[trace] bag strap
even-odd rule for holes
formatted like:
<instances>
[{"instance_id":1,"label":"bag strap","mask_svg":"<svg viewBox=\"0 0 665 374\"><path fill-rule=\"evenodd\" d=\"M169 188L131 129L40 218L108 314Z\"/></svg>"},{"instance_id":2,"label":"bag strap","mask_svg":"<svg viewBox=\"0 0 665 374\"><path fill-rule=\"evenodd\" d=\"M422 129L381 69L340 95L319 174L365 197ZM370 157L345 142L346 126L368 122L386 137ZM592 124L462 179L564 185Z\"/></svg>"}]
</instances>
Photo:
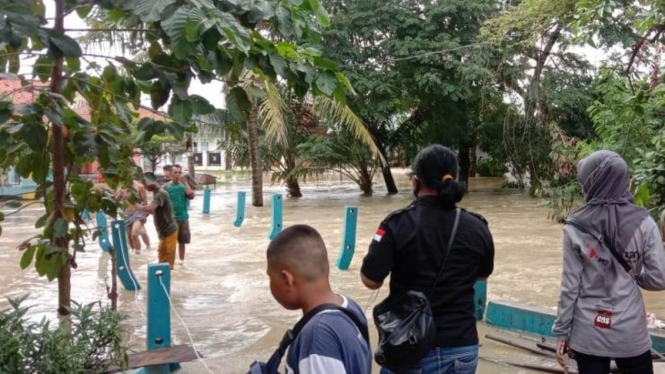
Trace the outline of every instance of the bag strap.
<instances>
[{"instance_id":1,"label":"bag strap","mask_svg":"<svg viewBox=\"0 0 665 374\"><path fill-rule=\"evenodd\" d=\"M348 316L357 327L367 344L370 345L368 328L355 313L348 309L334 304L321 304L310 311L301 318L292 329L286 331L276 351L271 356L266 365L267 373L277 373L282 359L286 351L309 321L315 316L320 313L327 310L336 310L341 312Z\"/></svg>"},{"instance_id":2,"label":"bag strap","mask_svg":"<svg viewBox=\"0 0 665 374\"><path fill-rule=\"evenodd\" d=\"M569 224L578 230L589 235L593 237L601 244L608 248L610 252L615 259L629 275L633 278L637 277L636 276L630 264L624 257L619 254L613 246L611 246L606 237L591 227L583 224L573 219L568 219L570 220L566 220L566 224Z\"/></svg>"},{"instance_id":3,"label":"bag strap","mask_svg":"<svg viewBox=\"0 0 665 374\"><path fill-rule=\"evenodd\" d=\"M436 288L448 259L449 256L452 249L452 247L457 231L461 214L460 208L457 208L454 222L453 226L447 246L447 250L436 278L434 283L427 297L429 299Z\"/></svg>"}]
</instances>

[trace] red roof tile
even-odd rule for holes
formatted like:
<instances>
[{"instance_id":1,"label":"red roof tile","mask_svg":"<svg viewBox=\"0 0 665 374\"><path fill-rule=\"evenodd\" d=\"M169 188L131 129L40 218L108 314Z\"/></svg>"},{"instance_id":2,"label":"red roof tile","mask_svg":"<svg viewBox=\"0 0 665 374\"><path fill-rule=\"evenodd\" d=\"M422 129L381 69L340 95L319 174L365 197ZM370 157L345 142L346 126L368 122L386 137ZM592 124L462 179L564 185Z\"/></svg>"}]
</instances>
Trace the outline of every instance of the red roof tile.
<instances>
[{"instance_id":1,"label":"red roof tile","mask_svg":"<svg viewBox=\"0 0 665 374\"><path fill-rule=\"evenodd\" d=\"M27 104L31 103L37 98L40 89L45 89L48 85L39 81L29 81L30 85L23 88L20 80L14 80L0 79L0 100L6 100L10 95L12 103L16 105L21 104ZM141 107L138 110L139 118L150 118L160 120L165 120L166 116ZM90 120L90 108L84 101L79 105L74 105L74 111L85 119ZM129 109L136 111L132 104Z\"/></svg>"}]
</instances>

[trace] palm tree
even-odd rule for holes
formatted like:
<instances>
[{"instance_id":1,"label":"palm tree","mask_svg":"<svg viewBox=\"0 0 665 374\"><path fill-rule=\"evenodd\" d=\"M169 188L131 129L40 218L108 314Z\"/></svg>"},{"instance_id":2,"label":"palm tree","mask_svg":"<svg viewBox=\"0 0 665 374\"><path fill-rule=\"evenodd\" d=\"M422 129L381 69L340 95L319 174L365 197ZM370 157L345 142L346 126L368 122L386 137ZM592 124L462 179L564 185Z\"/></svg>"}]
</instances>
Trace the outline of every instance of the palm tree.
<instances>
[{"instance_id":1,"label":"palm tree","mask_svg":"<svg viewBox=\"0 0 665 374\"><path fill-rule=\"evenodd\" d=\"M289 114L291 104L296 100L294 96L268 79L257 75L249 71L245 71L241 78L243 89L250 94L251 109L247 121L247 136L249 151L249 162L252 174L252 205L257 206L263 206L263 199L262 188L264 171L259 143L259 129L263 130L267 142L287 147L289 146L288 122L286 118ZM382 160L382 158L372 136L363 122L347 105L325 96L307 96L302 102L301 107L309 107L308 115L314 115L324 120L328 123L348 128L357 139L368 146L372 153ZM293 191L300 190L292 176L284 181L291 185ZM289 105L285 100L286 95Z\"/></svg>"}]
</instances>

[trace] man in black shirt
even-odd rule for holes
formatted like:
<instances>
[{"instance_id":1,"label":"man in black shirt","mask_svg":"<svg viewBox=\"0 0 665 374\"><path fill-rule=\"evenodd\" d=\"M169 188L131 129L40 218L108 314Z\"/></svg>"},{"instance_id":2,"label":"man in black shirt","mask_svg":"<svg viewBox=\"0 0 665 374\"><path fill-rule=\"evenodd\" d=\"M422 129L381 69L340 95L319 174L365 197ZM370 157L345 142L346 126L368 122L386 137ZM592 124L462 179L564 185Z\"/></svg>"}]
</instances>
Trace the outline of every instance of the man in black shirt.
<instances>
[{"instance_id":1,"label":"man in black shirt","mask_svg":"<svg viewBox=\"0 0 665 374\"><path fill-rule=\"evenodd\" d=\"M431 291L444 258L455 216L456 203L460 201L466 188L455 180L457 173L457 158L451 150L439 145L433 145L421 151L414 162L414 193L417 197L416 201L406 208L392 213L380 224L361 267L361 279L369 289L376 289L382 286L384 279L391 273L390 288L391 296L404 294L410 290L420 291L427 295ZM429 301L432 309L437 330L437 348L430 352L414 369L420 369L422 373L474 373L477 364L478 338L474 313L474 285L476 280L487 278L493 271L494 248L493 240L486 221L482 216L462 210L457 233L452 244L447 262ZM385 368L381 373L390 373Z\"/></svg>"}]
</instances>

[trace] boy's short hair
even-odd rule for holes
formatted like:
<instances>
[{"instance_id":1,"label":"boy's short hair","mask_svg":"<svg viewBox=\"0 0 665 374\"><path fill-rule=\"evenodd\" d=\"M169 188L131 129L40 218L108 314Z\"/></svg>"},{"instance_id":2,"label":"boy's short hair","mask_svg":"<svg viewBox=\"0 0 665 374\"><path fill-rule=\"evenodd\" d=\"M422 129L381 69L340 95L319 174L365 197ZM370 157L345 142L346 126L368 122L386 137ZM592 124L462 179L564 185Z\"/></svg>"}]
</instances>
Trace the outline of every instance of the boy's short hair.
<instances>
[{"instance_id":1,"label":"boy's short hair","mask_svg":"<svg viewBox=\"0 0 665 374\"><path fill-rule=\"evenodd\" d=\"M323 277L328 278L329 272L329 263L325 244L320 234L313 227L301 224L288 227L279 233L271 242L268 247L267 254L267 258L268 262L290 271L304 280L309 282L317 280Z\"/></svg>"},{"instance_id":2,"label":"boy's short hair","mask_svg":"<svg viewBox=\"0 0 665 374\"><path fill-rule=\"evenodd\" d=\"M159 184L155 175L151 172L145 172L143 175L142 182L147 186L153 185L158 186L159 186Z\"/></svg>"},{"instance_id":3,"label":"boy's short hair","mask_svg":"<svg viewBox=\"0 0 665 374\"><path fill-rule=\"evenodd\" d=\"M182 166L178 164L175 164L171 165L171 171L173 168L177 168L182 170Z\"/></svg>"},{"instance_id":4,"label":"boy's short hair","mask_svg":"<svg viewBox=\"0 0 665 374\"><path fill-rule=\"evenodd\" d=\"M173 166L171 165L164 165L163 167L163 171L167 171L169 172L171 171Z\"/></svg>"}]
</instances>

